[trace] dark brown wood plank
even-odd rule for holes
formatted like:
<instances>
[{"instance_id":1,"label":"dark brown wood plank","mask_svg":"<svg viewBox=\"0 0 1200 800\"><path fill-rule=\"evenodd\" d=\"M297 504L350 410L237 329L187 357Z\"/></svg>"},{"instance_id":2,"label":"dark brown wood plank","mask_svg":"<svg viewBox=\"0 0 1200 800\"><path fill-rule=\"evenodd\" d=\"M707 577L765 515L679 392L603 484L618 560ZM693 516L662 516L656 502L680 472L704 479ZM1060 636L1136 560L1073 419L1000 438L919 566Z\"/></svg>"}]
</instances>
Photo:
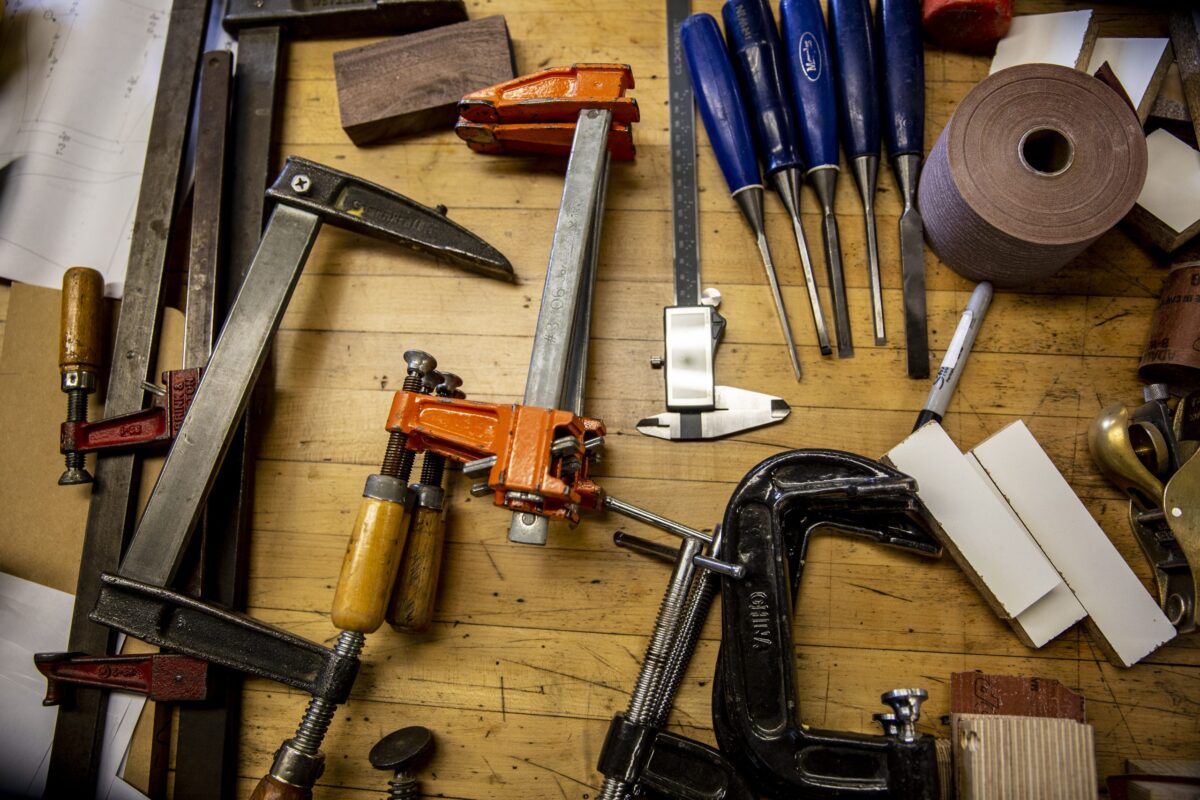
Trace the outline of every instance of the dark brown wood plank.
<instances>
[{"instance_id":1,"label":"dark brown wood plank","mask_svg":"<svg viewBox=\"0 0 1200 800\"><path fill-rule=\"evenodd\" d=\"M342 127L353 142L360 146L405 134L452 126L457 118L457 103L465 94L515 77L515 64L506 22L502 15L463 22L334 53L334 69Z\"/></svg>"}]
</instances>

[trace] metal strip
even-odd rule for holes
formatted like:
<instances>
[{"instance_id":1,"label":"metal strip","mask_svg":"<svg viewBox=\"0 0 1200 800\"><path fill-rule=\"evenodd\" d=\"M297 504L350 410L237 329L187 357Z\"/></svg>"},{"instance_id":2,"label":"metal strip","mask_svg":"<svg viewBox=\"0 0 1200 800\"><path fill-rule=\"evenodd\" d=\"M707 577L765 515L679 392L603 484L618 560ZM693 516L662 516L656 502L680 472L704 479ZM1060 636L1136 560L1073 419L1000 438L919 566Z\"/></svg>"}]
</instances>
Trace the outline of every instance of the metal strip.
<instances>
[{"instance_id":1,"label":"metal strip","mask_svg":"<svg viewBox=\"0 0 1200 800\"><path fill-rule=\"evenodd\" d=\"M586 389L591 320L604 213L605 213L608 177L611 155L606 156L598 188L599 196L589 234L588 252L585 263L586 272L584 276L574 328L571 335L571 349L568 361L566 382L558 407L583 416Z\"/></svg>"},{"instance_id":2,"label":"metal strip","mask_svg":"<svg viewBox=\"0 0 1200 800\"><path fill-rule=\"evenodd\" d=\"M184 366L205 366L211 354L215 327L223 317L224 305L217 290L229 282L223 251L226 244L224 210L232 82L232 55L226 51L210 51L204 55L201 75L194 174L191 255L188 267L184 353ZM173 796L178 800L214 800L234 796L240 708L240 674L214 665L209 674L208 698L203 702L179 705ZM239 565L226 557L230 536L237 537L243 530L223 516L224 502L236 505L245 499L239 491L220 489L226 470L240 476L242 461L238 452L231 452L215 484L221 499L207 505L191 550L195 560L188 582L189 592L227 607L234 608L233 588Z\"/></svg>"},{"instance_id":3,"label":"metal strip","mask_svg":"<svg viewBox=\"0 0 1200 800\"><path fill-rule=\"evenodd\" d=\"M225 175L232 55L226 51L212 51L204 54L201 67L193 188L191 236L185 307L186 311L183 352L183 368L205 367L211 353L216 315L217 283L222 245L223 195Z\"/></svg>"},{"instance_id":4,"label":"metal strip","mask_svg":"<svg viewBox=\"0 0 1200 800\"><path fill-rule=\"evenodd\" d=\"M589 232L593 225L602 192L600 188L607 162L607 141L612 112L590 108L580 114L564 182L564 189L554 236L534 339L524 398L524 404L545 408L556 408L563 397L576 318L587 272ZM509 531L510 541L544 545L547 539L548 520L532 514L514 513Z\"/></svg>"},{"instance_id":5,"label":"metal strip","mask_svg":"<svg viewBox=\"0 0 1200 800\"><path fill-rule=\"evenodd\" d=\"M694 306L700 304L700 266L698 232L695 121L693 90L684 59L680 35L680 25L690 14L691 0L666 0L669 62L668 89L672 192L672 215L674 250L673 257L675 304L681 306Z\"/></svg>"},{"instance_id":6,"label":"metal strip","mask_svg":"<svg viewBox=\"0 0 1200 800\"><path fill-rule=\"evenodd\" d=\"M247 407L253 385L266 359L274 336L321 224L316 214L279 204L274 211L236 303L231 310L206 371L120 567L121 576L160 586L170 586L240 418Z\"/></svg>"},{"instance_id":7,"label":"metal strip","mask_svg":"<svg viewBox=\"0 0 1200 800\"><path fill-rule=\"evenodd\" d=\"M229 247L230 280L240 284L254 257L263 229L266 188L270 179L271 146L279 85L282 79L282 33L278 26L266 26L243 30L239 33L234 88L234 135L231 166L231 185Z\"/></svg>"},{"instance_id":8,"label":"metal strip","mask_svg":"<svg viewBox=\"0 0 1200 800\"><path fill-rule=\"evenodd\" d=\"M107 418L143 409L146 394L141 384L150 376L157 342L160 299L169 231L173 218L191 107L194 78L200 56L209 0L176 0L171 12L136 213L122 309L118 323L105 410ZM140 461L135 454L101 455L97 458L94 487L87 521L68 650L97 654L110 652L112 631L87 619L98 594L100 573L115 566L132 523ZM47 777L46 796L91 796L95 790L106 700L103 690L80 689L73 704L59 709Z\"/></svg>"}]
</instances>

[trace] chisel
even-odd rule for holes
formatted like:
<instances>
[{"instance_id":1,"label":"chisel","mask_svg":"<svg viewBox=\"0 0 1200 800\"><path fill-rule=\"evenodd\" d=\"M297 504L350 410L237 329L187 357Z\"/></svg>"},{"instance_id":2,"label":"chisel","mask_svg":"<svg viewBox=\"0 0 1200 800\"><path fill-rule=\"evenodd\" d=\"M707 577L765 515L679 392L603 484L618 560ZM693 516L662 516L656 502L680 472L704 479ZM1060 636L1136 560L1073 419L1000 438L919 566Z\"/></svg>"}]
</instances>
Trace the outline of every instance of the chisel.
<instances>
[{"instance_id":1,"label":"chisel","mask_svg":"<svg viewBox=\"0 0 1200 800\"><path fill-rule=\"evenodd\" d=\"M809 169L806 176L813 186L822 210L822 234L831 293L839 358L853 357L853 346L841 256L838 226L834 208L836 184L839 169L837 114L824 18L818 0L782 0L780 6L784 48L787 58L804 161Z\"/></svg>"},{"instance_id":2,"label":"chisel","mask_svg":"<svg viewBox=\"0 0 1200 800\"><path fill-rule=\"evenodd\" d=\"M820 351L825 356L832 352L808 249L800 219L800 190L803 180L803 169L791 108L787 100L789 93L785 62L777 28L767 0L727 0L722 9L728 46L743 89L750 100L749 109L761 161L791 218L807 289Z\"/></svg>"},{"instance_id":3,"label":"chisel","mask_svg":"<svg viewBox=\"0 0 1200 800\"><path fill-rule=\"evenodd\" d=\"M762 184L742 97L716 20L709 14L694 14L681 25L681 39L697 103L719 165L737 205L752 229L762 259L796 379L801 378L801 368L765 232Z\"/></svg>"},{"instance_id":4,"label":"chisel","mask_svg":"<svg viewBox=\"0 0 1200 800\"><path fill-rule=\"evenodd\" d=\"M840 127L844 137L844 148L862 200L864 217L875 344L886 344L874 205L880 148L880 131L877 69L872 21L868 0L829 0L829 24L834 47L834 71L837 78Z\"/></svg>"},{"instance_id":5,"label":"chisel","mask_svg":"<svg viewBox=\"0 0 1200 800\"><path fill-rule=\"evenodd\" d=\"M877 16L881 71L884 132L889 157L895 174L903 205L899 223L902 285L903 291L908 375L912 378L925 378L930 375L925 286L923 222L916 204L916 194L924 143L924 71L919 7L916 0L878 0Z\"/></svg>"}]
</instances>

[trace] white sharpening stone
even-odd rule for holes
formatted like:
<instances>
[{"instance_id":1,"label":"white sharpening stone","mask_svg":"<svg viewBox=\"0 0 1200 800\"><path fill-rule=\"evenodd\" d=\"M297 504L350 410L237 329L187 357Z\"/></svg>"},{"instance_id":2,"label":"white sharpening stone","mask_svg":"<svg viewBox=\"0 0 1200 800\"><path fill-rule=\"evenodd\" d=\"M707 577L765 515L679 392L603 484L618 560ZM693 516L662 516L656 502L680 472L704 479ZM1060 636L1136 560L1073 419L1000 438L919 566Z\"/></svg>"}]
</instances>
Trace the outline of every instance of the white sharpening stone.
<instances>
[{"instance_id":1,"label":"white sharpening stone","mask_svg":"<svg viewBox=\"0 0 1200 800\"><path fill-rule=\"evenodd\" d=\"M1099 643L1113 661L1128 668L1174 637L1176 630L1022 422L1018 420L971 450L974 455L1066 582L1088 614L1088 626L1099 636Z\"/></svg>"},{"instance_id":2,"label":"white sharpening stone","mask_svg":"<svg viewBox=\"0 0 1200 800\"><path fill-rule=\"evenodd\" d=\"M1180 234L1200 220L1200 152L1166 131L1159 128L1147 136L1148 166L1146 180L1136 204Z\"/></svg>"},{"instance_id":3,"label":"white sharpening stone","mask_svg":"<svg viewBox=\"0 0 1200 800\"><path fill-rule=\"evenodd\" d=\"M1008 34L998 42L989 75L1006 68L1023 64L1040 63L1056 64L1070 68L1080 68L1081 53L1088 42L1090 29L1093 23L1093 13L1090 9L1064 12L1016 16L1013 20Z\"/></svg>"},{"instance_id":4,"label":"white sharpening stone","mask_svg":"<svg viewBox=\"0 0 1200 800\"><path fill-rule=\"evenodd\" d=\"M1118 38L1100 37L1096 41L1086 72L1093 74L1107 61L1136 108L1142 109L1146 94L1159 69L1170 39L1164 38Z\"/></svg>"},{"instance_id":5,"label":"white sharpening stone","mask_svg":"<svg viewBox=\"0 0 1200 800\"><path fill-rule=\"evenodd\" d=\"M885 458L899 470L916 479L919 496L944 532L943 543L1000 616L1007 619L1017 617L1062 584L1062 579L986 477L972 467L972 459L961 452L939 424L930 423L917 430L886 454Z\"/></svg>"}]
</instances>

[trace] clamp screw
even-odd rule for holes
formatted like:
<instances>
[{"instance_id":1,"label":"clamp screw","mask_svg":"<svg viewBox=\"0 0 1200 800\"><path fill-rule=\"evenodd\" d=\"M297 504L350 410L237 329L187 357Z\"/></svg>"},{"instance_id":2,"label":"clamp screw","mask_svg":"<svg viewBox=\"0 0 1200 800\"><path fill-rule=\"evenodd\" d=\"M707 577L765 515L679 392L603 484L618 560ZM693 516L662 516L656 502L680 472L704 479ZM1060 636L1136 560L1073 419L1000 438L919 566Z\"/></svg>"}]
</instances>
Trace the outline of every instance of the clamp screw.
<instances>
[{"instance_id":1,"label":"clamp screw","mask_svg":"<svg viewBox=\"0 0 1200 800\"><path fill-rule=\"evenodd\" d=\"M425 763L434 750L434 740L432 732L421 726L411 726L396 731L384 737L370 750L369 759L374 768L394 771L394 776L389 782L391 800L415 800L419 795L419 783L411 773Z\"/></svg>"},{"instance_id":2,"label":"clamp screw","mask_svg":"<svg viewBox=\"0 0 1200 800\"><path fill-rule=\"evenodd\" d=\"M920 716L920 706L928 697L927 691L919 688L898 688L881 695L881 702L892 707L897 727L897 738L904 742L911 742L916 740L917 736L915 726Z\"/></svg>"},{"instance_id":3,"label":"clamp screw","mask_svg":"<svg viewBox=\"0 0 1200 800\"><path fill-rule=\"evenodd\" d=\"M308 175L298 174L292 178L290 185L292 189L298 194L307 194L311 187L311 180Z\"/></svg>"}]
</instances>

